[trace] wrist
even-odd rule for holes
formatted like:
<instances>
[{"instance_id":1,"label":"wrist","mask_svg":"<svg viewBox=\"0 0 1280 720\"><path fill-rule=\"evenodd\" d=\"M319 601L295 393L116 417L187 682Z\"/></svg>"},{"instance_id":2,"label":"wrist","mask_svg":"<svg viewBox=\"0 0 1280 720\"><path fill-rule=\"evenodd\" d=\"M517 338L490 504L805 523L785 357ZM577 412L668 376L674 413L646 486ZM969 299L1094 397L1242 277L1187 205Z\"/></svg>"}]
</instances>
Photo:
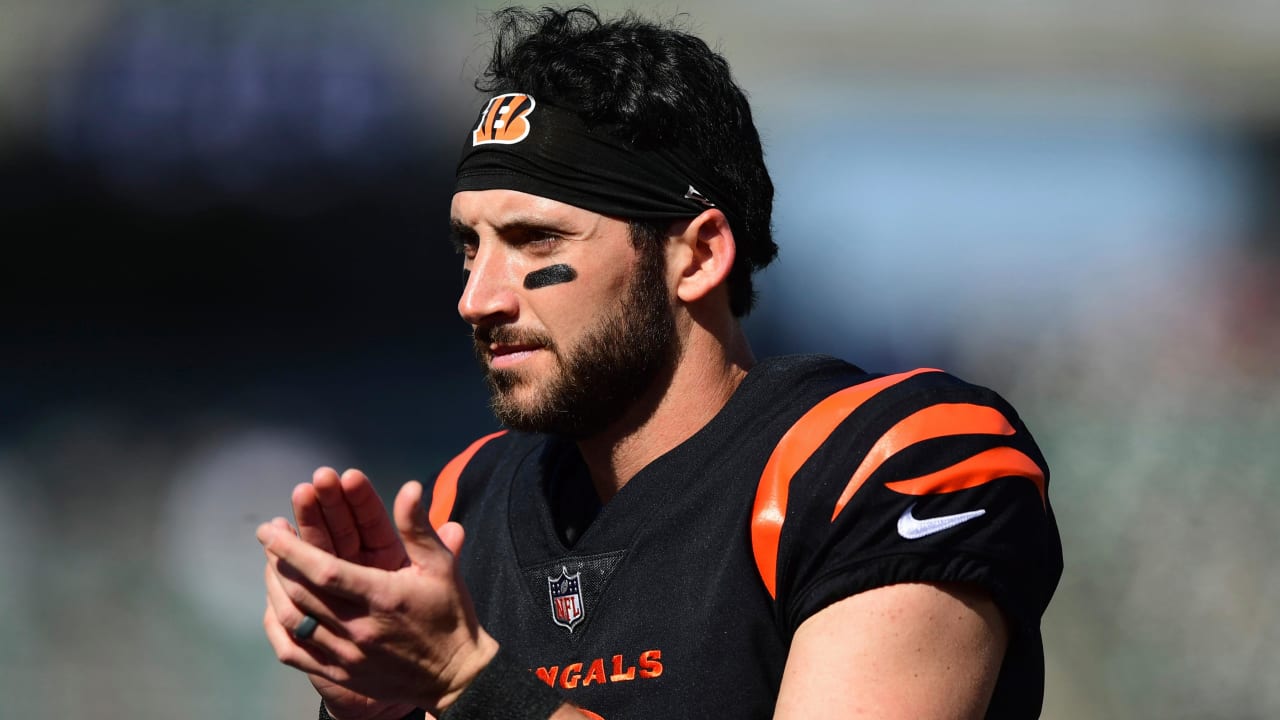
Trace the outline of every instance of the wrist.
<instances>
[{"instance_id":1,"label":"wrist","mask_svg":"<svg viewBox=\"0 0 1280 720\"><path fill-rule=\"evenodd\" d=\"M494 642L495 653L489 659L460 691L442 699L434 714L438 720L483 720L497 718L504 720L547 720L564 702L557 692L530 672L515 658L497 647Z\"/></svg>"},{"instance_id":2,"label":"wrist","mask_svg":"<svg viewBox=\"0 0 1280 720\"><path fill-rule=\"evenodd\" d=\"M390 706L363 720L423 720L426 711L419 708L406 710L407 706ZM348 720L333 715L326 703L322 700L319 710L318 720Z\"/></svg>"},{"instance_id":3,"label":"wrist","mask_svg":"<svg viewBox=\"0 0 1280 720\"><path fill-rule=\"evenodd\" d=\"M496 640L481 628L476 651L469 654L459 667L447 690L440 695L435 704L437 715L455 702L458 698L490 664L499 653L500 647Z\"/></svg>"}]
</instances>

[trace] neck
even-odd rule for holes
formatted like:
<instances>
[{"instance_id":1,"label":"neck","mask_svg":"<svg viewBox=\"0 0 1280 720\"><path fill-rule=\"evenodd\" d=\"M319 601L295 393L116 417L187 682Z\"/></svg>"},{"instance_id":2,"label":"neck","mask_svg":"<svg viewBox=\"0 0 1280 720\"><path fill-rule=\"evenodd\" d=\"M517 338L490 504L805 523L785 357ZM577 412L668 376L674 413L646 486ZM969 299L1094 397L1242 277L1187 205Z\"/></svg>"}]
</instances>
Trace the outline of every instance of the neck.
<instances>
[{"instance_id":1,"label":"neck","mask_svg":"<svg viewBox=\"0 0 1280 720\"><path fill-rule=\"evenodd\" d=\"M754 363L751 349L736 319L730 319L723 328L708 327L694 318L687 318L683 343L670 374L654 384L632 407L630 411L605 431L577 443L601 500L606 503L642 469L654 460L678 446L702 428L722 409Z\"/></svg>"}]
</instances>

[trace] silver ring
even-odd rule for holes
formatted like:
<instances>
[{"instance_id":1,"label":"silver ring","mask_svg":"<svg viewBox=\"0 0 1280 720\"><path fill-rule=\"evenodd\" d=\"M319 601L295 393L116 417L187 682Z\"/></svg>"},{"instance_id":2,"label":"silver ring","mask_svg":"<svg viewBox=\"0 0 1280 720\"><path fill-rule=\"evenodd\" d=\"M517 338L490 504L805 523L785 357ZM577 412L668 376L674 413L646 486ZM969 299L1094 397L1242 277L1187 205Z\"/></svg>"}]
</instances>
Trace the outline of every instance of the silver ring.
<instances>
[{"instance_id":1,"label":"silver ring","mask_svg":"<svg viewBox=\"0 0 1280 720\"><path fill-rule=\"evenodd\" d=\"M302 641L311 638L318 626L318 622L316 618L308 614L304 615L302 619L292 632L294 639Z\"/></svg>"}]
</instances>

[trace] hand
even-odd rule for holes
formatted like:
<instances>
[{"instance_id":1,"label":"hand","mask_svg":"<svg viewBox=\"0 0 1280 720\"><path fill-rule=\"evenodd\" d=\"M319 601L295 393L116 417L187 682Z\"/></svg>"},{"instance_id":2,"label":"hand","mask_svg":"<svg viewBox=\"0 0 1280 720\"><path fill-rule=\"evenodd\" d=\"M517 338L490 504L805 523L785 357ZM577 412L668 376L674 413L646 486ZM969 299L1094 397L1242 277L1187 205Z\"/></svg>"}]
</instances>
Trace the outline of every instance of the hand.
<instances>
[{"instance_id":1,"label":"hand","mask_svg":"<svg viewBox=\"0 0 1280 720\"><path fill-rule=\"evenodd\" d=\"M393 571L410 563L402 541L380 498L366 475L359 470L349 469L340 476L333 468L322 467L313 472L312 483L302 483L294 488L291 498L295 518L301 539L342 559L361 565Z\"/></svg>"},{"instance_id":2,"label":"hand","mask_svg":"<svg viewBox=\"0 0 1280 720\"><path fill-rule=\"evenodd\" d=\"M299 536L305 541L336 556L359 564L391 570L406 566L410 562L398 534L373 486L362 472L352 469L339 476L333 468L323 467L314 471L311 483L302 483L294 488L291 499ZM398 720L414 708L401 704L388 704L349 690L322 676L308 673L308 677L332 715L339 720ZM264 627L269 638L276 637L292 641L288 628L274 627L280 624L268 591L268 605L264 618ZM268 554L266 581L268 589L279 583ZM273 523L280 531L292 532L287 522L278 517Z\"/></svg>"},{"instance_id":3,"label":"hand","mask_svg":"<svg viewBox=\"0 0 1280 720\"><path fill-rule=\"evenodd\" d=\"M353 543L339 507L323 503L322 481L313 504L303 489L295 490L295 502L301 496L299 522L316 545L296 537L282 517L259 527L258 536L268 555L268 607L263 625L280 661L310 674L335 717L383 718L418 707L432 709L448 706L497 651L497 643L479 627L469 595L459 576L452 550L460 548L463 537L460 525L448 524L440 529L449 542L447 546L431 528L421 502L423 490L418 482L407 483L396 497L394 512L405 564L390 569L398 556L393 545ZM355 533L377 538L378 522L362 522L358 504L348 504ZM298 641L290 634L306 614L320 622L312 637ZM383 566L370 566L339 557L340 553ZM345 494L347 473L341 483ZM350 483L354 489L366 481Z\"/></svg>"},{"instance_id":4,"label":"hand","mask_svg":"<svg viewBox=\"0 0 1280 720\"><path fill-rule=\"evenodd\" d=\"M411 563L400 534L367 476L357 469L349 469L340 476L332 468L322 467L313 472L313 483L301 483L294 488L291 499L299 536L303 540L342 559L361 565L395 571ZM460 524L450 522L437 529L437 536L455 557L461 550L465 535Z\"/></svg>"}]
</instances>

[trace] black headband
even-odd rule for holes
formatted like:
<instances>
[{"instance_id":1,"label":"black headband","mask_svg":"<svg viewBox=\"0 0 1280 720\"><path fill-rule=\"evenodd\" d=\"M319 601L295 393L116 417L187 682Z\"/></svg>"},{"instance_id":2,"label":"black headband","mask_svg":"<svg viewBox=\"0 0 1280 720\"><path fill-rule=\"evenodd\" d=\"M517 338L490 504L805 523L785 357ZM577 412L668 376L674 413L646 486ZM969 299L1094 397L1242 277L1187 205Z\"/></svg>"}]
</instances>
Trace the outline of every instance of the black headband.
<instances>
[{"instance_id":1,"label":"black headband","mask_svg":"<svg viewBox=\"0 0 1280 720\"><path fill-rule=\"evenodd\" d=\"M492 98L481 113L478 122L466 138L456 174L455 191L501 189L522 191L614 217L638 220L673 220L697 216L709 207L719 207L734 228L741 217L732 198L717 186L711 173L703 171L685 155L668 149L638 150L610 136L604 128L588 127L572 112L541 103L525 93L509 93Z\"/></svg>"}]
</instances>

